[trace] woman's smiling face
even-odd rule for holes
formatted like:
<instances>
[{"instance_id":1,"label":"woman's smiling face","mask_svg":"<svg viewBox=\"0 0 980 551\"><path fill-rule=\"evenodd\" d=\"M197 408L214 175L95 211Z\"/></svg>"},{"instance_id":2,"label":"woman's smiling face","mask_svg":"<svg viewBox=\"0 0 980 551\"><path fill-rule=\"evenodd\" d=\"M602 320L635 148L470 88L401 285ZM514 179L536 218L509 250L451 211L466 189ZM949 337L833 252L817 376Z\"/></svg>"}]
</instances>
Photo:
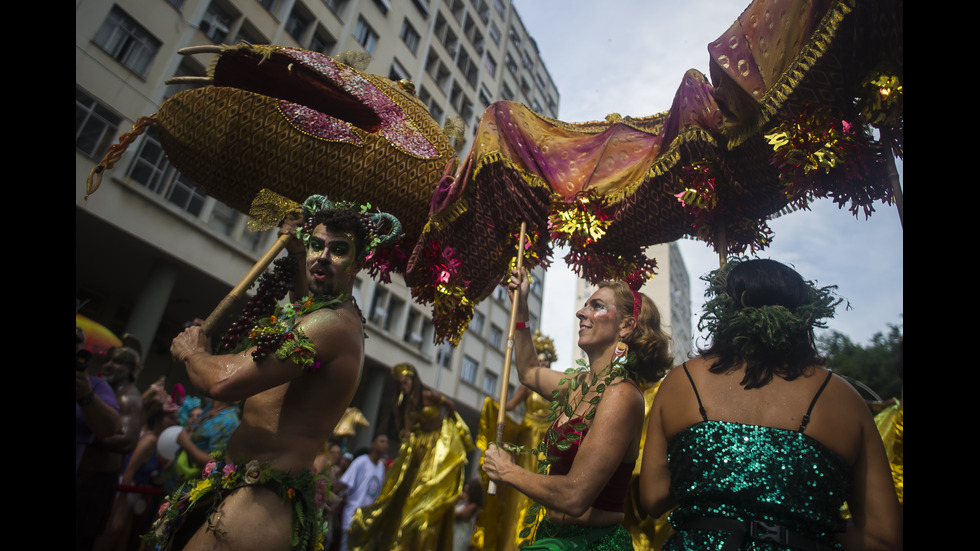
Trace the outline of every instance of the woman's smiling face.
<instances>
[{"instance_id":1,"label":"woman's smiling face","mask_svg":"<svg viewBox=\"0 0 980 551\"><path fill-rule=\"evenodd\" d=\"M576 316L579 320L579 337L578 346L587 352L614 345L620 339L621 319L616 309L614 292L609 287L603 287L594 293L586 302L585 306L577 312Z\"/></svg>"}]
</instances>

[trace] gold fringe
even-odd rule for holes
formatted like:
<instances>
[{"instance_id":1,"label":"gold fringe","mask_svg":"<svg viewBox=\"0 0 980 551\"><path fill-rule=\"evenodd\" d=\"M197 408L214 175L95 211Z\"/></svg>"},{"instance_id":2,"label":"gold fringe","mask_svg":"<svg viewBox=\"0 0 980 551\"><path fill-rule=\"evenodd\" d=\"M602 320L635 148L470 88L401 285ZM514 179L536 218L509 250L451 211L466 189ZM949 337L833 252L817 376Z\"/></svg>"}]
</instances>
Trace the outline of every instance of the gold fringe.
<instances>
[{"instance_id":1,"label":"gold fringe","mask_svg":"<svg viewBox=\"0 0 980 551\"><path fill-rule=\"evenodd\" d=\"M843 22L855 10L855 0L839 0L830 8L800 51L776 82L770 87L759 101L761 115L756 121L728 138L727 149L734 149L756 135L781 109L808 73L823 57L828 51Z\"/></svg>"},{"instance_id":2,"label":"gold fringe","mask_svg":"<svg viewBox=\"0 0 980 551\"><path fill-rule=\"evenodd\" d=\"M422 234L444 230L448 225L457 219L469 209L469 201L466 196L461 197L449 207L431 217L427 222L422 231Z\"/></svg>"},{"instance_id":3,"label":"gold fringe","mask_svg":"<svg viewBox=\"0 0 980 551\"><path fill-rule=\"evenodd\" d=\"M119 138L119 142L110 146L103 158L91 171L86 181L86 193L83 200L86 200L100 187L104 172L112 168L121 158L130 145L140 136L145 132L148 127L156 122L156 114L151 115L138 118L131 131L124 134Z\"/></svg>"},{"instance_id":4,"label":"gold fringe","mask_svg":"<svg viewBox=\"0 0 980 551\"><path fill-rule=\"evenodd\" d=\"M681 159L681 148L691 143L700 142L712 147L717 147L717 141L708 131L702 128L689 126L684 128L670 144L665 152L661 153L643 176L620 190L606 196L607 204L612 205L620 202L634 193L643 183L668 173Z\"/></svg>"}]
</instances>

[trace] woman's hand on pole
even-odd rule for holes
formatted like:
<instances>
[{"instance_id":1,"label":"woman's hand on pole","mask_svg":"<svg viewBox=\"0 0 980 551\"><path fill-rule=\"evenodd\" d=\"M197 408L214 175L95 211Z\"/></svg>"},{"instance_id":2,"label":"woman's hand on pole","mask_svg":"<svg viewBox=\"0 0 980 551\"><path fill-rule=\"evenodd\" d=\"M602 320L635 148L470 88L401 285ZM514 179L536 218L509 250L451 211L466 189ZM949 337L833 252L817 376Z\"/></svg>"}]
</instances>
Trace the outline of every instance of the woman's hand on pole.
<instances>
[{"instance_id":1,"label":"woman's hand on pole","mask_svg":"<svg viewBox=\"0 0 980 551\"><path fill-rule=\"evenodd\" d=\"M528 298L530 287L530 280L526 268L522 267L519 273L516 269L511 271L511 275L507 283L508 293L512 301L514 300L514 292L519 289L520 293L518 304L518 321L527 321L529 315Z\"/></svg>"}]
</instances>

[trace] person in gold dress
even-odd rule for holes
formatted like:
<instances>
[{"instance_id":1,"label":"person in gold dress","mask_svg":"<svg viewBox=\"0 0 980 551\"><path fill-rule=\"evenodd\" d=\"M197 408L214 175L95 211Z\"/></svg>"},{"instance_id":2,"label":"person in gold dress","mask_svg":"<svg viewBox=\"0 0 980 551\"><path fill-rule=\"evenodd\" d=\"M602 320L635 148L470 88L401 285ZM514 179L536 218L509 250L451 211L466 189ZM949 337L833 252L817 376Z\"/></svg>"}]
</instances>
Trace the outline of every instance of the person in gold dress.
<instances>
[{"instance_id":1,"label":"person in gold dress","mask_svg":"<svg viewBox=\"0 0 980 551\"><path fill-rule=\"evenodd\" d=\"M456 412L452 401L436 391L423 386L413 365L403 363L394 366L393 373L401 389L396 410L396 422L401 440L398 456L388 469L380 495L373 504L359 509L355 512L348 535L348 546L351 551L403 551L452 549L453 541L455 503L464 486L466 455L474 447L468 427Z\"/></svg>"},{"instance_id":2,"label":"person in gold dress","mask_svg":"<svg viewBox=\"0 0 980 551\"><path fill-rule=\"evenodd\" d=\"M496 495L485 495L484 509L476 525L472 540L474 548L486 551L507 551L516 549L524 520L532 501L515 489L508 486L498 486ZM525 407L524 418L518 423L506 418L504 437L506 441L532 449L542 440L550 424L548 418L550 402L522 384L505 405L507 411L514 411L522 402ZM484 403L476 445L484 452L495 437L498 415L498 403L488 396ZM557 358L553 341L538 330L532 335L540 366L549 367ZM537 457L530 454L523 454L516 457L519 466L530 471L537 471ZM486 474L481 470L484 486L489 483Z\"/></svg>"}]
</instances>

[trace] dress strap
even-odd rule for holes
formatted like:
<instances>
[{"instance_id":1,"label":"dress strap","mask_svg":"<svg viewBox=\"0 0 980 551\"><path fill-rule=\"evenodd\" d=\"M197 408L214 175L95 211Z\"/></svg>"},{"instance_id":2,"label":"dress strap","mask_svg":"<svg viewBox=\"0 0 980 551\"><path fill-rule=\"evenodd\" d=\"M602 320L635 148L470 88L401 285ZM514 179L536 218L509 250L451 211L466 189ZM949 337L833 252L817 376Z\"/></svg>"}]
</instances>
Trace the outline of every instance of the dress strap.
<instances>
[{"instance_id":1,"label":"dress strap","mask_svg":"<svg viewBox=\"0 0 980 551\"><path fill-rule=\"evenodd\" d=\"M824 381L813 398L806 413L803 417L800 428L797 430L803 434L810 420L810 415L817 400L829 382L833 374L832 372L828 371L828 374Z\"/></svg>"},{"instance_id":2,"label":"dress strap","mask_svg":"<svg viewBox=\"0 0 980 551\"><path fill-rule=\"evenodd\" d=\"M698 392L694 382L686 366L686 361L682 365L683 369L689 380L698 402L699 406L699 411L703 420L704 421L708 421L705 410L702 403Z\"/></svg>"}]
</instances>

